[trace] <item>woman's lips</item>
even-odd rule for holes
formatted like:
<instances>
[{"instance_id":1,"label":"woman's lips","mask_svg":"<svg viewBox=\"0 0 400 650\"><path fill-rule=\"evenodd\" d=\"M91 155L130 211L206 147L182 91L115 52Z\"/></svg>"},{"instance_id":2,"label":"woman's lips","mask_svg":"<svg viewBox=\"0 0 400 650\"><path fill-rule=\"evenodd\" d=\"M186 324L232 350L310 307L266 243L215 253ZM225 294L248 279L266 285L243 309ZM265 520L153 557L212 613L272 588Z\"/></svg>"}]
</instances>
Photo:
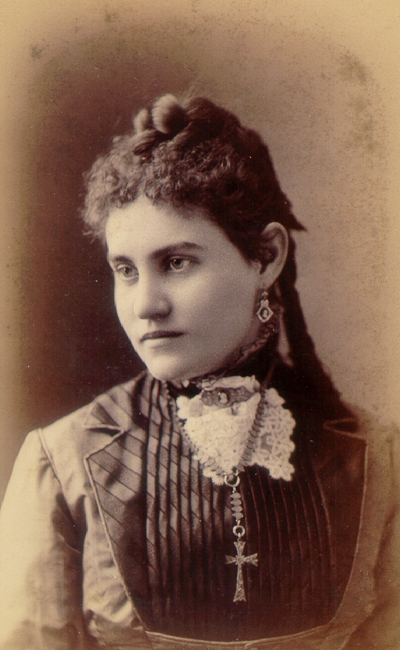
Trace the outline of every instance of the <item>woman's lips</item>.
<instances>
[{"instance_id":1,"label":"woman's lips","mask_svg":"<svg viewBox=\"0 0 400 650\"><path fill-rule=\"evenodd\" d=\"M160 330L153 332L149 332L142 336L141 341L143 342L149 340L157 340L169 338L176 338L183 335L183 332L171 331L164 331Z\"/></svg>"}]
</instances>

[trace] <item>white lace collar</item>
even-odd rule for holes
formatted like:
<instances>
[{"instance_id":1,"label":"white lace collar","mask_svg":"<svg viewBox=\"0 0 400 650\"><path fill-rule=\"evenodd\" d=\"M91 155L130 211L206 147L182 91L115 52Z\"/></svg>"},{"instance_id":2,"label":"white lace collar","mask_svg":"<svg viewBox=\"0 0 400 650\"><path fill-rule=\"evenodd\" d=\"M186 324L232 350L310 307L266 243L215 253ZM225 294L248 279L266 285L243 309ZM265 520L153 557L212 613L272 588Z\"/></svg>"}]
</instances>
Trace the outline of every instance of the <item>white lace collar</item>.
<instances>
[{"instance_id":1,"label":"white lace collar","mask_svg":"<svg viewBox=\"0 0 400 650\"><path fill-rule=\"evenodd\" d=\"M177 414L182 422L183 430L196 458L202 465L204 475L211 478L218 485L223 484L225 475L230 473L235 467L241 470L244 466L257 465L267 468L272 478L290 480L294 469L289 460L295 446L291 439L295 423L290 411L283 407L284 401L274 388L264 389L254 377L237 377L220 378L214 382L204 382L201 393L192 398L181 396L177 398Z\"/></svg>"}]
</instances>

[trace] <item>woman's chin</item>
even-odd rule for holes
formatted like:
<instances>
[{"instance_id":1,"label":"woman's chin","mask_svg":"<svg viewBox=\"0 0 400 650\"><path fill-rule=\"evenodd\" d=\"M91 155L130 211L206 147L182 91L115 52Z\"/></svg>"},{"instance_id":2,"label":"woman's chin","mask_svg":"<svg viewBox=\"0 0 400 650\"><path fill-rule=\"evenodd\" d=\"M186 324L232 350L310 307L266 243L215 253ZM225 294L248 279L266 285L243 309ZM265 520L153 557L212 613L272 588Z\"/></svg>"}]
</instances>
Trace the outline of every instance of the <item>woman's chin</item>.
<instances>
[{"instance_id":1,"label":"woman's chin","mask_svg":"<svg viewBox=\"0 0 400 650\"><path fill-rule=\"evenodd\" d=\"M228 356L213 354L210 359L209 349L207 349L203 355L199 349L193 349L185 350L185 354L179 353L182 350L172 350L168 346L155 348L137 349L139 355L149 371L155 378L161 381L182 382L197 378L218 371L221 367L225 366L234 355L231 352Z\"/></svg>"},{"instance_id":2,"label":"woman's chin","mask_svg":"<svg viewBox=\"0 0 400 650\"><path fill-rule=\"evenodd\" d=\"M203 373L176 371L165 369L152 369L148 367L149 371L154 378L159 380L163 382L170 382L180 384L193 378L198 376Z\"/></svg>"},{"instance_id":3,"label":"woman's chin","mask_svg":"<svg viewBox=\"0 0 400 650\"><path fill-rule=\"evenodd\" d=\"M154 378L163 381L180 382L188 379L187 374L191 372L189 368L184 368L181 364L171 361L169 362L157 360L153 360L149 362L145 362L148 370Z\"/></svg>"},{"instance_id":4,"label":"woman's chin","mask_svg":"<svg viewBox=\"0 0 400 650\"><path fill-rule=\"evenodd\" d=\"M161 360L153 360L145 365L153 377L161 381L167 381L177 383L181 383L208 373L212 371L214 367L211 367L210 364L186 364L172 360L168 362L164 359L162 363Z\"/></svg>"}]
</instances>

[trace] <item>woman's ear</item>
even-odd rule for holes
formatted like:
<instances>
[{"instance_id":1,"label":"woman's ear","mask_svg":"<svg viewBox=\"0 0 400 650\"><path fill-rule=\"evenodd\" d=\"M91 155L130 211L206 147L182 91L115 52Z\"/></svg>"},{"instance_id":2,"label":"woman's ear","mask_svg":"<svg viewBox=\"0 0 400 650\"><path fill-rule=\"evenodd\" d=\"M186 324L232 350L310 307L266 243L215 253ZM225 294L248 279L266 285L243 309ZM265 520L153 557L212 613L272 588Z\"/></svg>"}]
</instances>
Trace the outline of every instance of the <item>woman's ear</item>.
<instances>
[{"instance_id":1,"label":"woman's ear","mask_svg":"<svg viewBox=\"0 0 400 650\"><path fill-rule=\"evenodd\" d=\"M277 222L271 222L265 228L261 234L260 261L262 265L262 269L259 276L262 280L262 288L268 290L278 278L284 266L287 257L289 242L289 237L287 231L283 225Z\"/></svg>"}]
</instances>

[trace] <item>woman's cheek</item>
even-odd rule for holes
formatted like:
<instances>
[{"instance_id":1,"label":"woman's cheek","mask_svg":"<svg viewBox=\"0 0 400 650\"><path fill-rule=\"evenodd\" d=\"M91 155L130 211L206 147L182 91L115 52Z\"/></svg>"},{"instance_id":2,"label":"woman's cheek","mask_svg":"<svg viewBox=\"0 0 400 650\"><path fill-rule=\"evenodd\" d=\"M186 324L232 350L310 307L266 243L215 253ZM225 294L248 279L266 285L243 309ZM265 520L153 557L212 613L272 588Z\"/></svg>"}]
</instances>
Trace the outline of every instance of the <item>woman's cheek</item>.
<instances>
[{"instance_id":1,"label":"woman's cheek","mask_svg":"<svg viewBox=\"0 0 400 650\"><path fill-rule=\"evenodd\" d=\"M117 314L120 322L122 326L130 339L131 336L129 329L130 330L134 322L134 309L133 296L131 292L127 291L127 289L123 287L116 287L115 292L115 302Z\"/></svg>"}]
</instances>

